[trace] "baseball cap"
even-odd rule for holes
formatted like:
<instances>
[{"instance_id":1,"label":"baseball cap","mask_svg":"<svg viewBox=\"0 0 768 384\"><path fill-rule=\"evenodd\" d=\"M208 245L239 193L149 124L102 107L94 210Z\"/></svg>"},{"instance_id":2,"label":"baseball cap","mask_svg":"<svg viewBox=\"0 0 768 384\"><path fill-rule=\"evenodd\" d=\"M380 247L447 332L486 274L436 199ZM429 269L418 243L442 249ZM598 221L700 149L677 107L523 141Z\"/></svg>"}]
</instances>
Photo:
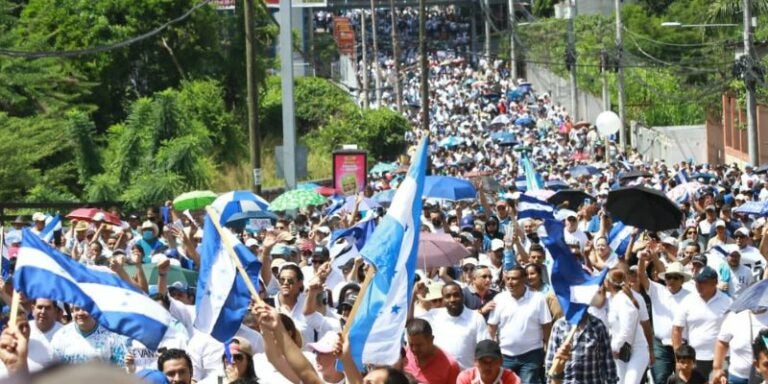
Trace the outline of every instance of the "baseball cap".
<instances>
[{"instance_id":1,"label":"baseball cap","mask_svg":"<svg viewBox=\"0 0 768 384\"><path fill-rule=\"evenodd\" d=\"M187 291L189 286L185 283L180 281L177 281L167 287L169 291L174 290Z\"/></svg>"},{"instance_id":2,"label":"baseball cap","mask_svg":"<svg viewBox=\"0 0 768 384\"><path fill-rule=\"evenodd\" d=\"M271 255L282 255L282 256L290 254L290 250L289 247L283 244L278 244L274 245L270 252Z\"/></svg>"},{"instance_id":3,"label":"baseball cap","mask_svg":"<svg viewBox=\"0 0 768 384\"><path fill-rule=\"evenodd\" d=\"M232 352L244 354L248 356L253 356L253 350L250 343L244 338L239 336L235 336L230 340L229 345L230 351Z\"/></svg>"},{"instance_id":4,"label":"baseball cap","mask_svg":"<svg viewBox=\"0 0 768 384\"><path fill-rule=\"evenodd\" d=\"M678 247L678 240L675 238L671 236L665 236L661 241L662 244L666 244L670 245L674 247Z\"/></svg>"},{"instance_id":5,"label":"baseball cap","mask_svg":"<svg viewBox=\"0 0 768 384\"><path fill-rule=\"evenodd\" d=\"M476 346L475 353L475 359L478 360L485 357L491 357L497 359L502 359L502 355L501 350L499 344L492 340L488 339L479 342Z\"/></svg>"},{"instance_id":6,"label":"baseball cap","mask_svg":"<svg viewBox=\"0 0 768 384\"><path fill-rule=\"evenodd\" d=\"M328 354L334 352L339 339L338 334L332 331L326 333L316 342L307 344L307 348L311 351L317 352L323 354Z\"/></svg>"},{"instance_id":7,"label":"baseball cap","mask_svg":"<svg viewBox=\"0 0 768 384\"><path fill-rule=\"evenodd\" d=\"M92 220L95 221L102 221L106 218L105 217L104 213L100 212L98 212L93 216Z\"/></svg>"},{"instance_id":8,"label":"baseball cap","mask_svg":"<svg viewBox=\"0 0 768 384\"><path fill-rule=\"evenodd\" d=\"M34 221L45 221L46 219L46 215L41 212L37 212L33 214L32 219Z\"/></svg>"},{"instance_id":9,"label":"baseball cap","mask_svg":"<svg viewBox=\"0 0 768 384\"><path fill-rule=\"evenodd\" d=\"M504 241L500 239L493 239L491 242L491 250L494 251L499 250L504 248Z\"/></svg>"},{"instance_id":10,"label":"baseball cap","mask_svg":"<svg viewBox=\"0 0 768 384\"><path fill-rule=\"evenodd\" d=\"M699 254L694 256L693 256L691 260L691 263L696 264L696 263L701 264L706 266L708 261L707 257L705 255Z\"/></svg>"},{"instance_id":11,"label":"baseball cap","mask_svg":"<svg viewBox=\"0 0 768 384\"><path fill-rule=\"evenodd\" d=\"M749 230L748 230L744 227L739 227L734 233L734 237L741 235L746 236L748 237L749 235Z\"/></svg>"},{"instance_id":12,"label":"baseball cap","mask_svg":"<svg viewBox=\"0 0 768 384\"><path fill-rule=\"evenodd\" d=\"M718 279L718 275L716 271L710 267L706 266L701 269L701 271L695 276L694 280L697 282L703 282L709 280L716 280Z\"/></svg>"},{"instance_id":13,"label":"baseball cap","mask_svg":"<svg viewBox=\"0 0 768 384\"><path fill-rule=\"evenodd\" d=\"M258 240L257 240L254 238L250 238L245 241L245 246L249 248L253 246L258 246L259 244Z\"/></svg>"},{"instance_id":14,"label":"baseball cap","mask_svg":"<svg viewBox=\"0 0 768 384\"><path fill-rule=\"evenodd\" d=\"M726 225L724 221L722 220L718 220L714 222L716 228L717 227L725 227Z\"/></svg>"},{"instance_id":15,"label":"baseball cap","mask_svg":"<svg viewBox=\"0 0 768 384\"><path fill-rule=\"evenodd\" d=\"M463 230L467 228L471 228L470 229L474 228L474 217L471 215L462 218L460 225L460 229Z\"/></svg>"},{"instance_id":16,"label":"baseball cap","mask_svg":"<svg viewBox=\"0 0 768 384\"><path fill-rule=\"evenodd\" d=\"M462 266L471 265L476 266L478 265L478 261L477 258L471 257L467 257L462 260Z\"/></svg>"}]
</instances>

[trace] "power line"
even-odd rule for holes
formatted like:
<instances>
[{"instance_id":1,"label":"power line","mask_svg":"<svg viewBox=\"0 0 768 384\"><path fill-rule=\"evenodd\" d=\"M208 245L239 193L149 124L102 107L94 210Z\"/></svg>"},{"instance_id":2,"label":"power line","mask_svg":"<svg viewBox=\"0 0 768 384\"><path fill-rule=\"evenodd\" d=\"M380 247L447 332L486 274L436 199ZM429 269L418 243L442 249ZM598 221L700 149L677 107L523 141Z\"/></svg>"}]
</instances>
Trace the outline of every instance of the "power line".
<instances>
[{"instance_id":1,"label":"power line","mask_svg":"<svg viewBox=\"0 0 768 384\"><path fill-rule=\"evenodd\" d=\"M667 46L685 48L703 47L712 46L720 46L728 44L733 43L733 41L727 40L716 41L712 42L700 43L670 43L657 40L651 38L642 34L633 31L629 29L625 26L622 26L623 30L636 37L640 39L648 41L659 45L663 45Z\"/></svg>"},{"instance_id":2,"label":"power line","mask_svg":"<svg viewBox=\"0 0 768 384\"><path fill-rule=\"evenodd\" d=\"M212 2L212 0L206 0L196 5L188 10L180 16L167 22L152 30L143 34L112 44L74 50L60 51L22 51L10 49L4 49L0 48L0 56L24 58L64 57L62 58L85 56L109 51L127 46L152 37L163 31L172 25L187 19L193 12Z\"/></svg>"}]
</instances>

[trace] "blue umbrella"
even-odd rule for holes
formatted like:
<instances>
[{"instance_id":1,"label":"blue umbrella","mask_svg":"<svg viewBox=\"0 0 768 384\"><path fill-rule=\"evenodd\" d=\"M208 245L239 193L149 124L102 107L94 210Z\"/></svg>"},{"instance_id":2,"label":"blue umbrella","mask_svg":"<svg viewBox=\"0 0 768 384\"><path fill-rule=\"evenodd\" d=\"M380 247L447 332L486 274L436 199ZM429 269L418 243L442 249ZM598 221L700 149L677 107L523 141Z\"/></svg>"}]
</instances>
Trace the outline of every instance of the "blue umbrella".
<instances>
[{"instance_id":1,"label":"blue umbrella","mask_svg":"<svg viewBox=\"0 0 768 384\"><path fill-rule=\"evenodd\" d=\"M762 280L743 290L730 306L729 310L736 313L746 310L759 310L768 309L768 280Z\"/></svg>"},{"instance_id":2,"label":"blue umbrella","mask_svg":"<svg viewBox=\"0 0 768 384\"><path fill-rule=\"evenodd\" d=\"M464 139L454 136L450 136L438 142L438 146L443 147L454 147L464 143Z\"/></svg>"},{"instance_id":3,"label":"blue umbrella","mask_svg":"<svg viewBox=\"0 0 768 384\"><path fill-rule=\"evenodd\" d=\"M570 174L575 177L584 176L589 176L599 174L602 172L599 169L593 166L585 165L578 165L569 169Z\"/></svg>"},{"instance_id":4,"label":"blue umbrella","mask_svg":"<svg viewBox=\"0 0 768 384\"><path fill-rule=\"evenodd\" d=\"M445 176L426 176L424 186L423 197L428 198L433 198L451 200L473 199L477 196L477 192L471 182L453 177Z\"/></svg>"},{"instance_id":5,"label":"blue umbrella","mask_svg":"<svg viewBox=\"0 0 768 384\"><path fill-rule=\"evenodd\" d=\"M533 124L533 120L531 117L527 116L523 116L523 117L518 118L515 120L515 124L518 125L523 126L527 126Z\"/></svg>"},{"instance_id":6,"label":"blue umbrella","mask_svg":"<svg viewBox=\"0 0 768 384\"><path fill-rule=\"evenodd\" d=\"M378 203L383 206L389 206L393 199L396 189L389 189L380 192L372 196L372 199Z\"/></svg>"},{"instance_id":7,"label":"blue umbrella","mask_svg":"<svg viewBox=\"0 0 768 384\"><path fill-rule=\"evenodd\" d=\"M249 212L266 211L269 204L266 200L250 191L244 190L237 190L222 194L210 205L220 213L220 223L223 225L227 223L232 215L243 212Z\"/></svg>"},{"instance_id":8,"label":"blue umbrella","mask_svg":"<svg viewBox=\"0 0 768 384\"><path fill-rule=\"evenodd\" d=\"M733 209L733 213L738 213L751 215L764 216L768 216L768 201L749 201Z\"/></svg>"},{"instance_id":9,"label":"blue umbrella","mask_svg":"<svg viewBox=\"0 0 768 384\"><path fill-rule=\"evenodd\" d=\"M502 114L497 116L493 119L489 125L489 128L497 126L503 126L507 125L511 122L509 117L506 115Z\"/></svg>"},{"instance_id":10,"label":"blue umbrella","mask_svg":"<svg viewBox=\"0 0 768 384\"><path fill-rule=\"evenodd\" d=\"M251 219L269 219L273 225L278 220L278 216L271 212L267 211L248 211L246 212L240 212L230 215L226 222L223 224L230 226L241 226L248 223L246 222Z\"/></svg>"},{"instance_id":11,"label":"blue umbrella","mask_svg":"<svg viewBox=\"0 0 768 384\"><path fill-rule=\"evenodd\" d=\"M320 187L320 185L315 183L309 182L305 182L307 183L301 183L297 185L296 189L303 190L315 190Z\"/></svg>"},{"instance_id":12,"label":"blue umbrella","mask_svg":"<svg viewBox=\"0 0 768 384\"><path fill-rule=\"evenodd\" d=\"M358 211L366 211L375 209L380 207L381 205L377 202L371 198L365 197L360 203L358 207ZM342 209L348 212L352 212L354 209L356 201L357 196L348 196L345 201L344 206L343 204Z\"/></svg>"},{"instance_id":13,"label":"blue umbrella","mask_svg":"<svg viewBox=\"0 0 768 384\"><path fill-rule=\"evenodd\" d=\"M393 163L392 163L381 162L376 164L369 170L369 174L381 174L391 172L398 168L397 164Z\"/></svg>"},{"instance_id":14,"label":"blue umbrella","mask_svg":"<svg viewBox=\"0 0 768 384\"><path fill-rule=\"evenodd\" d=\"M498 144L500 145L498 146L506 146L513 147L519 144L520 143L513 138L515 137L508 137L501 139Z\"/></svg>"}]
</instances>

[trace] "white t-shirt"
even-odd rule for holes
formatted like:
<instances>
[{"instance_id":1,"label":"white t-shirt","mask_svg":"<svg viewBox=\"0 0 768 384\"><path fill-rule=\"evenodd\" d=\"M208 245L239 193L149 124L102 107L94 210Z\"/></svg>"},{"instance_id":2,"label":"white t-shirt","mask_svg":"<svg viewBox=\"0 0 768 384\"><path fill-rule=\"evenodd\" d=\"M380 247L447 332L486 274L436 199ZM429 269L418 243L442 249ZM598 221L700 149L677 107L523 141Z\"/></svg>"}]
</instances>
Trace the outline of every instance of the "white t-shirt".
<instances>
[{"instance_id":1,"label":"white t-shirt","mask_svg":"<svg viewBox=\"0 0 768 384\"><path fill-rule=\"evenodd\" d=\"M735 269L731 267L730 270L731 275L728 284L728 293L732 298L736 298L741 291L743 289L749 286L753 283L754 279L752 271L750 268L740 264Z\"/></svg>"},{"instance_id":2,"label":"white t-shirt","mask_svg":"<svg viewBox=\"0 0 768 384\"><path fill-rule=\"evenodd\" d=\"M278 371L269 361L265 353L255 353L253 358L254 368L257 374L260 383L279 384L293 384L293 382L289 380ZM315 366L315 358L313 353L305 351L303 353L313 367Z\"/></svg>"},{"instance_id":3,"label":"white t-shirt","mask_svg":"<svg viewBox=\"0 0 768 384\"><path fill-rule=\"evenodd\" d=\"M75 321L63 327L56 332L51 342L52 354L53 360L69 364L78 364L96 360L114 364L121 367L124 365L125 341L124 337L110 331L98 324L92 331L86 334L81 333Z\"/></svg>"},{"instance_id":4,"label":"white t-shirt","mask_svg":"<svg viewBox=\"0 0 768 384\"><path fill-rule=\"evenodd\" d=\"M650 280L647 292L651 300L652 310L653 325L655 337L661 339L664 345L671 346L672 324L675 311L685 297L691 293L689 290L681 289L673 295L666 286Z\"/></svg>"},{"instance_id":5,"label":"white t-shirt","mask_svg":"<svg viewBox=\"0 0 768 384\"><path fill-rule=\"evenodd\" d=\"M44 334L35 327L33 322L30 322L31 330L28 345L28 352L27 365L31 373L32 372L36 372L49 365L53 358L49 340L45 338ZM0 379L8 377L9 374L4 363L0 360Z\"/></svg>"},{"instance_id":6,"label":"white t-shirt","mask_svg":"<svg viewBox=\"0 0 768 384\"><path fill-rule=\"evenodd\" d=\"M682 327L689 344L696 350L696 359L705 361L713 359L714 345L726 312L733 301L723 293L718 290L711 299L705 302L698 293L694 293L687 296L680 304L679 308L675 311L675 315L673 321L673 326Z\"/></svg>"},{"instance_id":7,"label":"white t-shirt","mask_svg":"<svg viewBox=\"0 0 768 384\"><path fill-rule=\"evenodd\" d=\"M742 378L749 378L750 370L753 365L753 353L751 345L754 338L762 328L768 327L768 311L757 315L748 311L743 311L739 313L729 312L723 322L719 333L717 339L729 344L730 358L729 373ZM752 329L750 330L750 319Z\"/></svg>"},{"instance_id":8,"label":"white t-shirt","mask_svg":"<svg viewBox=\"0 0 768 384\"><path fill-rule=\"evenodd\" d=\"M42 334L48 341L50 343L54 335L57 331L63 327L63 325L57 321L55 322L54 323L52 327L46 332L41 332L34 321L30 321L29 324L32 332L38 332Z\"/></svg>"},{"instance_id":9,"label":"white t-shirt","mask_svg":"<svg viewBox=\"0 0 768 384\"><path fill-rule=\"evenodd\" d=\"M617 353L626 342L633 346L638 334L638 329L640 329L640 335L642 335L642 330L638 327L639 323L639 310L625 294L619 293L611 297L609 301L609 307L607 315L607 323L609 331L611 335L611 349Z\"/></svg>"},{"instance_id":10,"label":"white t-shirt","mask_svg":"<svg viewBox=\"0 0 768 384\"><path fill-rule=\"evenodd\" d=\"M433 332L435 345L454 358L463 370L473 366L475 348L478 342L489 338L484 318L480 314L465 307L460 316L453 316L449 314L446 308L436 308L420 315L419 317L429 322Z\"/></svg>"},{"instance_id":11,"label":"white t-shirt","mask_svg":"<svg viewBox=\"0 0 768 384\"><path fill-rule=\"evenodd\" d=\"M496 307L490 314L487 324L498 325L499 342L503 355L517 356L530 351L544 348L542 325L552 322L552 317L549 311L544 295L538 292L534 292L526 288L524 295L520 299L516 299L507 291L495 296Z\"/></svg>"}]
</instances>

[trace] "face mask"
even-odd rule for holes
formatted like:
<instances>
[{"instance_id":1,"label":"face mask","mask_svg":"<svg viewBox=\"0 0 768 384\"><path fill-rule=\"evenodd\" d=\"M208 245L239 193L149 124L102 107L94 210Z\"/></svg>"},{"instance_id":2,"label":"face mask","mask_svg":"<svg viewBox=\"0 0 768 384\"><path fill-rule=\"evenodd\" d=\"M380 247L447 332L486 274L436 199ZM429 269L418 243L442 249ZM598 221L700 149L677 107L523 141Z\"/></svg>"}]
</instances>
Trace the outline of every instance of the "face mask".
<instances>
[{"instance_id":1,"label":"face mask","mask_svg":"<svg viewBox=\"0 0 768 384\"><path fill-rule=\"evenodd\" d=\"M150 240L154 238L154 232L152 231L143 231L142 234L143 239L146 240Z\"/></svg>"}]
</instances>

